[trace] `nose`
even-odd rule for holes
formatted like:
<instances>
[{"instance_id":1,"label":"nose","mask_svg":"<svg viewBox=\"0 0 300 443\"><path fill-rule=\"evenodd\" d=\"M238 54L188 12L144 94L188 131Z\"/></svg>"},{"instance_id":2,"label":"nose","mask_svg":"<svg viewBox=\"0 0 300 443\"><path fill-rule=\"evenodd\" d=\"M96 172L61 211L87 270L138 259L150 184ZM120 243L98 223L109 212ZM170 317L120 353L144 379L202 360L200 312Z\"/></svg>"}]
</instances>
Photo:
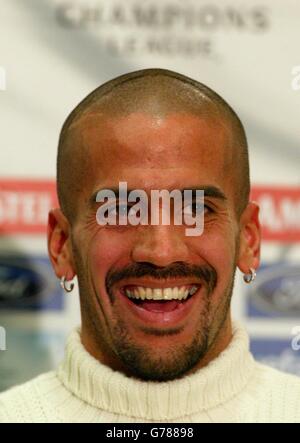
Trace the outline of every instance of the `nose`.
<instances>
[{"instance_id":1,"label":"nose","mask_svg":"<svg viewBox=\"0 0 300 443\"><path fill-rule=\"evenodd\" d=\"M185 242L184 235L181 228L173 225L161 225L150 225L142 227L136 237L134 246L132 250L132 260L136 262L149 262L158 266L165 267L177 261L188 261L188 247Z\"/></svg>"}]
</instances>

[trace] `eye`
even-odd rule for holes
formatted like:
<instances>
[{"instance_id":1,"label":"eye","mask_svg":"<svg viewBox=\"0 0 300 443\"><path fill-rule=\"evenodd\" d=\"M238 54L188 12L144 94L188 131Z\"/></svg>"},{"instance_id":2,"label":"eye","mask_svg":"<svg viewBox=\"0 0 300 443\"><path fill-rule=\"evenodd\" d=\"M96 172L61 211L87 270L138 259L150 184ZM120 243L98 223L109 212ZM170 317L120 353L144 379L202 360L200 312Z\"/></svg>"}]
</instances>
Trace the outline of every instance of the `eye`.
<instances>
[{"instance_id":1,"label":"eye","mask_svg":"<svg viewBox=\"0 0 300 443\"><path fill-rule=\"evenodd\" d=\"M183 212L186 215L190 216L194 216L199 215L204 212L205 214L209 212L212 212L212 209L207 205L202 202L196 202L196 201L184 207Z\"/></svg>"},{"instance_id":2,"label":"eye","mask_svg":"<svg viewBox=\"0 0 300 443\"><path fill-rule=\"evenodd\" d=\"M136 216L140 210L136 210L133 205L123 204L119 203L107 209L107 214L110 216L122 218L126 218L132 216Z\"/></svg>"},{"instance_id":3,"label":"eye","mask_svg":"<svg viewBox=\"0 0 300 443\"><path fill-rule=\"evenodd\" d=\"M128 215L131 207L129 205L125 204L117 204L107 208L107 214L113 216L122 216L120 217L126 216Z\"/></svg>"}]
</instances>

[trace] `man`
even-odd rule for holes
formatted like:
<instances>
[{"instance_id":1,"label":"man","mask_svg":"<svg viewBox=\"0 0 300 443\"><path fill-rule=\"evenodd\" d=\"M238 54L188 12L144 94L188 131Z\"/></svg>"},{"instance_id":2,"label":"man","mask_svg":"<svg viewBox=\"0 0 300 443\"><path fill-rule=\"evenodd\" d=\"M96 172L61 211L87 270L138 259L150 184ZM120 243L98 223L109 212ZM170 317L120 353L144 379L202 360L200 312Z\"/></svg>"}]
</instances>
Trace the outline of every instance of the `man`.
<instances>
[{"instance_id":1,"label":"man","mask_svg":"<svg viewBox=\"0 0 300 443\"><path fill-rule=\"evenodd\" d=\"M242 326L232 321L230 307L236 267L244 273L246 282L253 280L260 261L260 228L257 203L249 201L249 169L247 144L243 126L235 113L225 101L208 87L175 72L157 69L150 69L131 73L117 78L99 87L80 103L66 120L61 132L58 151L57 179L60 208L49 213L48 236L49 255L56 274L67 292L71 292L75 275L78 279L81 306L82 326L70 335L64 360L57 371L44 374L25 384L0 395L0 416L2 421L37 422L145 422L149 421L176 422L241 422L300 421L300 379L256 363L249 351L248 336ZM121 182L126 182L129 190L143 190L149 195L152 190L204 190L204 230L200 236L186 236L184 225L168 224L102 225L97 222L98 192L103 189L116 190ZM126 204L116 194L118 213L130 213L132 205ZM191 206L183 208L183 212L195 211L196 201Z\"/></svg>"}]
</instances>

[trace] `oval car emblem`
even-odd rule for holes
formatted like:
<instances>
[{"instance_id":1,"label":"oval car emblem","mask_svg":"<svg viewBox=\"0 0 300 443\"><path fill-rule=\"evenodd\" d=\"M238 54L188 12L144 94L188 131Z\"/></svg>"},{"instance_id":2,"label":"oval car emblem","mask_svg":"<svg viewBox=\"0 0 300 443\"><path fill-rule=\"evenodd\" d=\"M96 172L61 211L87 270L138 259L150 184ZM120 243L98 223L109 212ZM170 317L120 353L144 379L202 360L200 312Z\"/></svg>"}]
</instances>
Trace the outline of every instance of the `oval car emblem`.
<instances>
[{"instance_id":1,"label":"oval car emblem","mask_svg":"<svg viewBox=\"0 0 300 443\"><path fill-rule=\"evenodd\" d=\"M0 308L21 308L39 301L50 295L54 285L53 277L49 275L49 270L46 263L28 258L16 257L17 258L7 257L0 257Z\"/></svg>"},{"instance_id":2,"label":"oval car emblem","mask_svg":"<svg viewBox=\"0 0 300 443\"><path fill-rule=\"evenodd\" d=\"M256 280L253 284L250 295L252 304L261 311L271 314L286 316L300 316L300 267L295 265L290 265L286 263L278 263L275 265L267 266L258 271Z\"/></svg>"}]
</instances>

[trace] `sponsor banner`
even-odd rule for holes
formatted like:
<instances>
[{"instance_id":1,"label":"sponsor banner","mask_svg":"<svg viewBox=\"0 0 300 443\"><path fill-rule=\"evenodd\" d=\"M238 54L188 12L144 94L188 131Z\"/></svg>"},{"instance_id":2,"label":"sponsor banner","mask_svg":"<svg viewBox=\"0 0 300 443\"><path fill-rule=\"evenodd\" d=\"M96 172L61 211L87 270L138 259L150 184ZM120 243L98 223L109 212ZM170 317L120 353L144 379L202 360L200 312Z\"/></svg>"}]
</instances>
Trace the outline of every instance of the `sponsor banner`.
<instances>
[{"instance_id":1,"label":"sponsor banner","mask_svg":"<svg viewBox=\"0 0 300 443\"><path fill-rule=\"evenodd\" d=\"M42 234L46 233L48 213L51 208L58 206L55 181L21 180L0 180L0 234ZM258 186L252 186L251 199L257 201L260 207L260 218L262 226L262 235L263 241L296 242L300 241L300 187Z\"/></svg>"},{"instance_id":2,"label":"sponsor banner","mask_svg":"<svg viewBox=\"0 0 300 443\"><path fill-rule=\"evenodd\" d=\"M258 270L256 279L249 287L247 294L247 313L250 318L254 318L265 317L265 318L300 317L300 265L283 262L268 264L262 264Z\"/></svg>"},{"instance_id":3,"label":"sponsor banner","mask_svg":"<svg viewBox=\"0 0 300 443\"><path fill-rule=\"evenodd\" d=\"M17 180L0 180L0 234L45 234L48 216L49 209L57 206L56 188L54 180L45 181L37 180Z\"/></svg>"},{"instance_id":4,"label":"sponsor banner","mask_svg":"<svg viewBox=\"0 0 300 443\"><path fill-rule=\"evenodd\" d=\"M300 350L294 350L292 340L286 340L274 338L254 338L256 339L251 339L250 346L251 351L256 359L262 363L275 368L279 370L300 376Z\"/></svg>"},{"instance_id":5,"label":"sponsor banner","mask_svg":"<svg viewBox=\"0 0 300 443\"><path fill-rule=\"evenodd\" d=\"M265 186L254 186L251 192L251 199L257 201L260 207L260 219L262 226L262 237L263 241L294 242L300 242L300 187Z\"/></svg>"},{"instance_id":6,"label":"sponsor banner","mask_svg":"<svg viewBox=\"0 0 300 443\"><path fill-rule=\"evenodd\" d=\"M49 259L45 257L30 255L20 255L0 254L0 310L63 310L63 295L59 283L54 274Z\"/></svg>"}]
</instances>

